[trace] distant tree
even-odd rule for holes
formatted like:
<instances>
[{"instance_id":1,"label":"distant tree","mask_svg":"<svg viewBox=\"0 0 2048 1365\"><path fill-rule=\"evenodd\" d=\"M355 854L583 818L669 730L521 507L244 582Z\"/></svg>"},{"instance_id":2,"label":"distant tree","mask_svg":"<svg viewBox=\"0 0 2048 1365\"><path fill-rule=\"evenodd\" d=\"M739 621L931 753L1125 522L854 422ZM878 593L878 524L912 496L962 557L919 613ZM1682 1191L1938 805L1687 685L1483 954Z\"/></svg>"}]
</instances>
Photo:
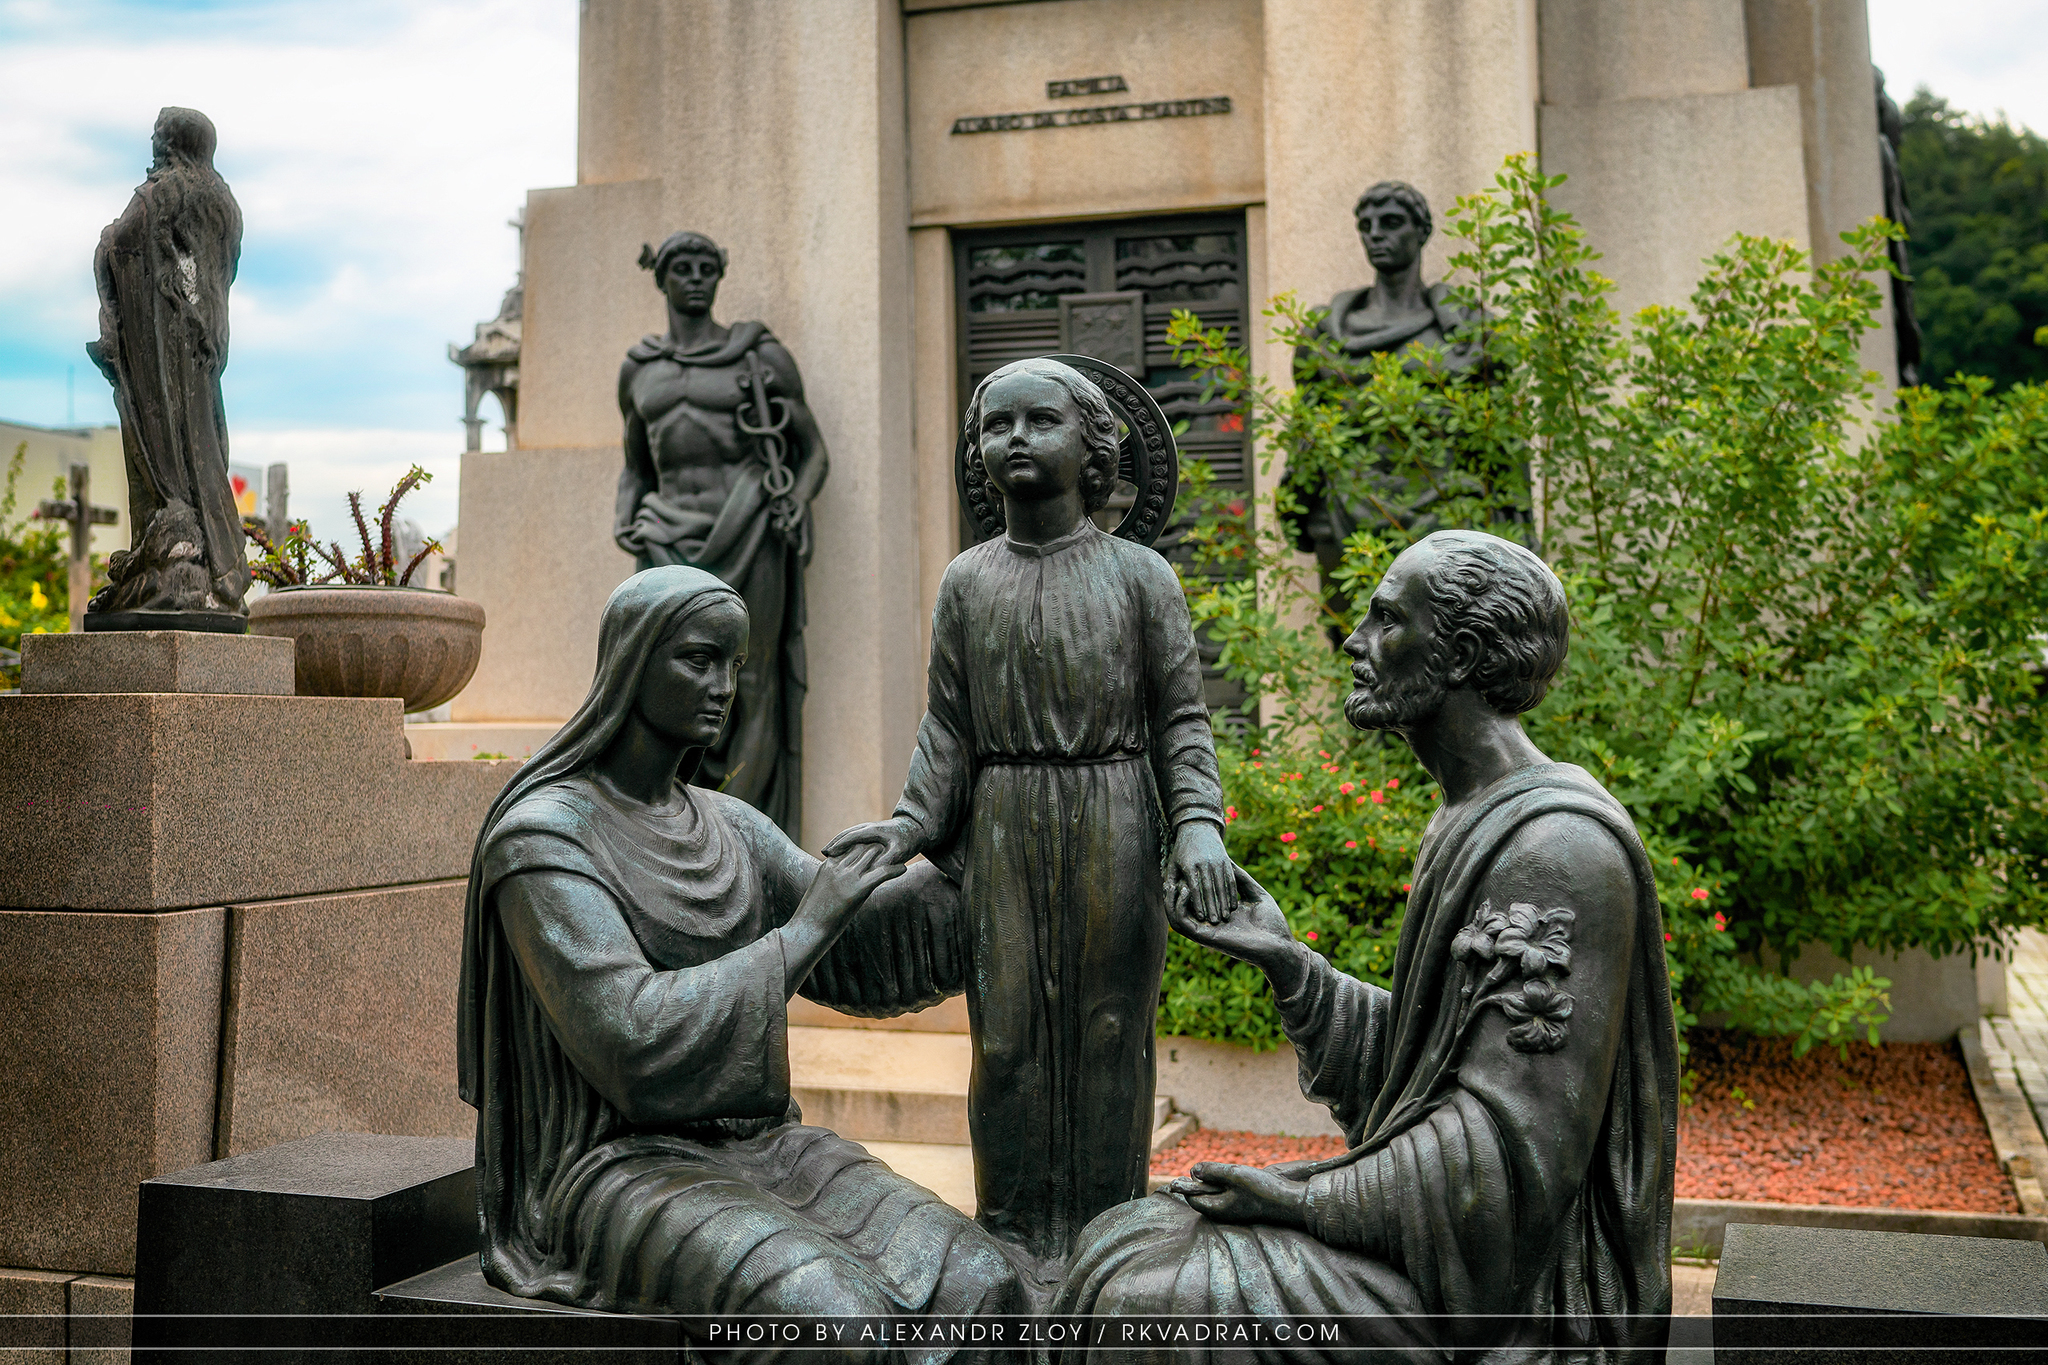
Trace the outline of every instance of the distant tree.
<instances>
[{"instance_id":1,"label":"distant tree","mask_svg":"<svg viewBox=\"0 0 2048 1365\"><path fill-rule=\"evenodd\" d=\"M1960 372L1988 377L1999 387L2048 380L2048 269L2048 140L2029 129L1962 113L1922 86L1907 105L1900 160L1912 212L1911 260L1924 343L1922 382L1939 385Z\"/></svg>"}]
</instances>

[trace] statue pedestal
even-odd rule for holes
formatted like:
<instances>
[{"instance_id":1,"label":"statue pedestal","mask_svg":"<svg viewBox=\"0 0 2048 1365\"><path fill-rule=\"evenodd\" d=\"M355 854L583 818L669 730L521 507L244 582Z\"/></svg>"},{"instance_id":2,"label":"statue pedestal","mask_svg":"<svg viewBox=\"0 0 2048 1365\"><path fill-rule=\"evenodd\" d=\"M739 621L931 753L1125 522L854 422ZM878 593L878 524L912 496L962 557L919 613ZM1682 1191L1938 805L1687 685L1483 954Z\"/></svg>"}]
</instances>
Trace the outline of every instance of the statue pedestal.
<instances>
[{"instance_id":1,"label":"statue pedestal","mask_svg":"<svg viewBox=\"0 0 2048 1365\"><path fill-rule=\"evenodd\" d=\"M79 1274L133 1273L137 1183L159 1173L328 1129L466 1137L475 1117L454 1095L453 1029L463 893L475 833L516 763L408 761L399 700L294 697L290 640L145 631L26 640L23 695L0 697L0 999L0 1190L0 1265Z\"/></svg>"}]
</instances>

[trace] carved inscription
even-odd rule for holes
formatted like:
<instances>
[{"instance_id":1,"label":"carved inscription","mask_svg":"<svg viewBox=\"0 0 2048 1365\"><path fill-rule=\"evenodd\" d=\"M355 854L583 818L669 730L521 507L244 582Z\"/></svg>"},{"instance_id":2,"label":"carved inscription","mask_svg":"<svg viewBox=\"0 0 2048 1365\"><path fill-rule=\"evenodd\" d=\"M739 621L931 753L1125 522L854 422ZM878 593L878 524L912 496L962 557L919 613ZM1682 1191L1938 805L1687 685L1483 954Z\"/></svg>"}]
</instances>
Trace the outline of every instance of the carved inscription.
<instances>
[{"instance_id":1,"label":"carved inscription","mask_svg":"<svg viewBox=\"0 0 2048 1365\"><path fill-rule=\"evenodd\" d=\"M1226 96L1208 98L1164 101L959 118L950 129L953 135L988 133L1197 116L1228 114L1232 112L1231 100Z\"/></svg>"},{"instance_id":2,"label":"carved inscription","mask_svg":"<svg viewBox=\"0 0 2048 1365\"><path fill-rule=\"evenodd\" d=\"M1129 88L1124 78L1120 74L1087 78L1047 81L1047 97L1053 99L1127 92Z\"/></svg>"}]
</instances>

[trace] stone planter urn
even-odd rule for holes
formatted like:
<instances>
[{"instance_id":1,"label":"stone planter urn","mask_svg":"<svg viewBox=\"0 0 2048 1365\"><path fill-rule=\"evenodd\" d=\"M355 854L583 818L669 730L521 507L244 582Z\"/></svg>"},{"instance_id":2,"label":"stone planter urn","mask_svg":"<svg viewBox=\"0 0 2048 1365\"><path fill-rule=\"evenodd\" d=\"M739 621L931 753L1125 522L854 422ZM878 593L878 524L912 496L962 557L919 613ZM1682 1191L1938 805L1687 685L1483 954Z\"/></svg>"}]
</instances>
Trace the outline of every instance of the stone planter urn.
<instances>
[{"instance_id":1,"label":"stone planter urn","mask_svg":"<svg viewBox=\"0 0 2048 1365\"><path fill-rule=\"evenodd\" d=\"M482 606L442 590L378 585L314 585L275 588L249 606L249 632L296 639L296 694L303 696L402 698L407 714L429 710L453 698L468 682L479 663L485 616Z\"/></svg>"}]
</instances>

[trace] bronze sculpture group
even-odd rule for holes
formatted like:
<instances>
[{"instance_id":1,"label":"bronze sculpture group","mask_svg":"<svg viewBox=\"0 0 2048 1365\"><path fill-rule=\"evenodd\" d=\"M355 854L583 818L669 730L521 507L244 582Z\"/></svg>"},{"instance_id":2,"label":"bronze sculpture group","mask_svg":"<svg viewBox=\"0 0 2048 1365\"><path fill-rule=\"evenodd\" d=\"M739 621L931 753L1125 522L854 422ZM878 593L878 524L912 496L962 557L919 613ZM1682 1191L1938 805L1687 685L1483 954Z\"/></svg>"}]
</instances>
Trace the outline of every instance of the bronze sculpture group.
<instances>
[{"instance_id":1,"label":"bronze sculpture group","mask_svg":"<svg viewBox=\"0 0 2048 1365\"><path fill-rule=\"evenodd\" d=\"M1132 458L1136 427L1171 452L1162 420L1109 397L1140 389L1097 361L1023 360L993 372L972 395L963 437L994 535L950 565L934 613L926 713L896 812L831 840L822 862L797 847L804 576L827 452L792 359L758 321L723 327L710 315L726 254L705 236L678 232L643 258L668 302L669 328L629 351L618 388L626 430L614 534L640 567L607 601L588 699L503 790L477 838L466 899L458 1026L459 1089L477 1111L478 1196L486 1279L513 1294L613 1312L911 1317L1026 1313L1349 1318L1352 1343L1428 1358L1635 1360L1665 1341L1678 1074L1655 880L1627 813L1584 770L1548 761L1520 726L1565 662L1568 623L1561 586L1532 552L1481 531L1436 531L1398 557L1344 647L1354 660L1350 721L1404 738L1444 793L1420 847L1390 991L1351 979L1294 938L1275 900L1226 856L1221 789L1188 609L1173 570L1149 546L1172 510L1171 460ZM100 243L101 338L91 353L117 388L130 471L136 541L93 606L100 628L236 628L247 578L227 486L219 381L241 218L212 164L213 126L192 110L164 110L150 180ZM1147 1197L1155 1016L1169 928L1258 968L1274 990L1308 1098L1329 1108L1351 1145L1341 1158L1263 1168L1213 1163ZM790 1093L786 1004L797 993L859 1015L896 1015L966 994L975 1060L969 1100L979 1211L973 1220L802 1114ZM1351 354L1424 345L1461 364L1460 319L1417 273L1428 208L1406 185L1368 190L1357 217L1380 284L1337 297L1324 324ZM1092 521L1120 476L1139 485L1136 539L1103 533ZM920 1360L1003 1354L971 1339L929 1345ZM875 1341L837 1357L895 1359L895 1345ZM1275 1344L1246 1358L1315 1358Z\"/></svg>"},{"instance_id":2,"label":"bronze sculpture group","mask_svg":"<svg viewBox=\"0 0 2048 1365\"><path fill-rule=\"evenodd\" d=\"M1591 776L1540 754L1517 718L1540 701L1567 653L1563 588L1528 549L1479 531L1437 531L1395 561L1345 648L1355 660L1350 720L1406 739L1445 793L1419 854L1391 992L1349 978L1294 938L1276 903L1224 853L1222 796L1187 606L1172 569L1147 544L1103 533L1090 518L1115 482L1131 413L1072 365L1040 359L999 368L972 395L962 438L997 533L953 561L934 610L927 711L896 812L830 840L821 863L792 844L780 808L700 775L733 739L758 651L784 669L823 450L789 359L756 323L713 331L708 307L725 259L705 238L677 233L649 261L671 303L671 334L636 346L620 379L628 436L617 533L644 565L607 603L589 700L505 790L476 845L465 929L460 1053L464 1096L477 1106L486 1276L511 1292L608 1310L660 1313L1344 1315L1355 1342L1426 1356L1637 1358L1665 1340L1678 1061L1654 879L1629 817ZM1265 1168L1210 1163L1146 1198L1155 1018L1168 928L1260 968L1275 991L1309 1099L1328 1106L1352 1145L1342 1158ZM893 1015L966 993L974 1063L969 1102L979 1213L970 1221L830 1131L806 1126L790 1091L784 1002L796 992L860 1015ZM1420 338L1398 289L1331 322L1347 333ZM1360 209L1412 215L1405 196L1369 192ZM923 1358L985 1353L955 1344Z\"/></svg>"}]
</instances>

